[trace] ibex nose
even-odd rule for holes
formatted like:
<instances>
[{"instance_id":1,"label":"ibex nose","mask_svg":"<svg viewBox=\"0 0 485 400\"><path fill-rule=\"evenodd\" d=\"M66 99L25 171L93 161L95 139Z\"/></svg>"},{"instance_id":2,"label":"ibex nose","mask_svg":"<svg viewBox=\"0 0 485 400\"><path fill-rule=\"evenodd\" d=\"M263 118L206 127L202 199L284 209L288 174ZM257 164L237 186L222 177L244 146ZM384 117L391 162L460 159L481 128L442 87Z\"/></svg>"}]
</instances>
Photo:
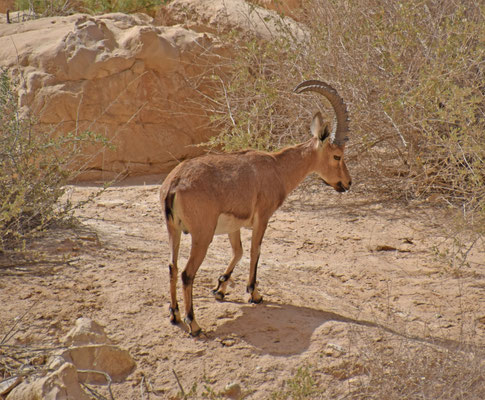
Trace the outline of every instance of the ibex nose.
<instances>
[{"instance_id":1,"label":"ibex nose","mask_svg":"<svg viewBox=\"0 0 485 400\"><path fill-rule=\"evenodd\" d=\"M341 193L346 191L347 190L343 185L341 181L340 180L337 184L335 189L336 191Z\"/></svg>"},{"instance_id":2,"label":"ibex nose","mask_svg":"<svg viewBox=\"0 0 485 400\"><path fill-rule=\"evenodd\" d=\"M351 183L351 181L350 180L347 187L345 187L341 181L339 181L336 186L335 190L341 193L344 192L345 192L350 189Z\"/></svg>"}]
</instances>

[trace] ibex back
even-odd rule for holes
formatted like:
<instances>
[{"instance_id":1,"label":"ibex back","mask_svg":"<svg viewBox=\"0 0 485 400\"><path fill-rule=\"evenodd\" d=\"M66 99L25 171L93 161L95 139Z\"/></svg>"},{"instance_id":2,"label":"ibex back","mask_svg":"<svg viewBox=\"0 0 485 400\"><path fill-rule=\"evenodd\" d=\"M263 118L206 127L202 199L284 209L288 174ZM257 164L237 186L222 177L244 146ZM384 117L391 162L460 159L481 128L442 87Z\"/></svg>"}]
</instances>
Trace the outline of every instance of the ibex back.
<instances>
[{"instance_id":1,"label":"ibex back","mask_svg":"<svg viewBox=\"0 0 485 400\"><path fill-rule=\"evenodd\" d=\"M183 288L185 311L185 321L192 336L198 335L201 330L195 319L192 298L192 288L195 275L215 234L228 234L234 255L224 274L220 276L213 292L217 300L223 300L231 273L242 256L240 233L242 227L252 228L249 278L247 288L252 303L259 303L263 300L256 286L256 276L261 244L270 217L281 205L289 193L311 172L316 172L325 182L340 193L350 189L351 179L343 157L348 131L348 119L346 106L336 91L324 82L313 80L303 82L294 89L298 93L313 91L322 94L330 101L337 116L332 133L324 124L319 111L314 117L310 126L312 138L301 144L289 147L275 153L250 150L228 154L210 154L180 163L166 178L161 188L161 203L164 210L172 256L169 267L171 300L170 307L170 321L175 324L181 321L176 294L178 271L177 263L181 233L190 233L192 240L190 255L181 276Z\"/></svg>"}]
</instances>

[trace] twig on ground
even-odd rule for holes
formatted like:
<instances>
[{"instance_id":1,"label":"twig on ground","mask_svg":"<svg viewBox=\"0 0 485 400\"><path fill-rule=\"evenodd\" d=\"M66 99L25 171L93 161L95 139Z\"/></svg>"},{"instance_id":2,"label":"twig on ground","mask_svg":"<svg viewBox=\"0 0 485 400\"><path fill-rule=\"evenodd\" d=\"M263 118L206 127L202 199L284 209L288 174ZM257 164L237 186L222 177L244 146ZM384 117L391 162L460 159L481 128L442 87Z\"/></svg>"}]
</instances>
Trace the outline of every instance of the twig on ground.
<instances>
[{"instance_id":1,"label":"twig on ground","mask_svg":"<svg viewBox=\"0 0 485 400\"><path fill-rule=\"evenodd\" d=\"M77 372L80 373L93 373L102 375L106 378L107 382L107 386L110 397L111 400L114 400L114 397L111 388L112 380L110 376L106 372L97 370L83 369L84 370L78 369Z\"/></svg>"},{"instance_id":2,"label":"twig on ground","mask_svg":"<svg viewBox=\"0 0 485 400\"><path fill-rule=\"evenodd\" d=\"M0 342L0 345L2 345L12 338L18 331L19 330L13 331L22 320L33 308L38 302L40 300L38 300L33 303L21 317L16 320L10 329L9 329Z\"/></svg>"},{"instance_id":3,"label":"twig on ground","mask_svg":"<svg viewBox=\"0 0 485 400\"><path fill-rule=\"evenodd\" d=\"M143 374L140 384L140 395L142 400L145 400L145 394L144 396L145 390L148 395L148 399L149 397L149 393L146 389L146 386L145 377Z\"/></svg>"},{"instance_id":4,"label":"twig on ground","mask_svg":"<svg viewBox=\"0 0 485 400\"><path fill-rule=\"evenodd\" d=\"M88 390L90 394L96 398L98 400L107 400L106 397L105 397L94 390L94 389L83 383L81 385L86 389Z\"/></svg>"},{"instance_id":5,"label":"twig on ground","mask_svg":"<svg viewBox=\"0 0 485 400\"><path fill-rule=\"evenodd\" d=\"M183 397L186 398L186 395L182 385L175 370L173 368L172 371L176 379L178 385L181 391Z\"/></svg>"}]
</instances>

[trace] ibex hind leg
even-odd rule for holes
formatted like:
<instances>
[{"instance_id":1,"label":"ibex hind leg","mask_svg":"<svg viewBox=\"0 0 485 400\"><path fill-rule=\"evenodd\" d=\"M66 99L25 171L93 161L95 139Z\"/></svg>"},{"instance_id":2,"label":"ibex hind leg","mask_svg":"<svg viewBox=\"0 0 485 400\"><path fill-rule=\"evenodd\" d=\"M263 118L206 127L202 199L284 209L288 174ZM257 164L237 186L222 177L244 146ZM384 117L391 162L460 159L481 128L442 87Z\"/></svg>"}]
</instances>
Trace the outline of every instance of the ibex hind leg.
<instances>
[{"instance_id":1,"label":"ibex hind leg","mask_svg":"<svg viewBox=\"0 0 485 400\"><path fill-rule=\"evenodd\" d=\"M178 275L178 258L180 243L181 231L174 226L173 221L169 220L167 223L167 227L172 258L169 267L170 291L171 298L169 310L170 314L170 323L175 324L181 322L181 319L177 300L176 291Z\"/></svg>"},{"instance_id":2,"label":"ibex hind leg","mask_svg":"<svg viewBox=\"0 0 485 400\"><path fill-rule=\"evenodd\" d=\"M233 253L233 257L230 262L229 265L223 275L221 275L218 279L217 285L212 291L217 301L221 301L224 299L226 292L228 283L232 273L236 265L242 257L243 252L241 240L240 230L228 234L232 249Z\"/></svg>"},{"instance_id":3,"label":"ibex hind leg","mask_svg":"<svg viewBox=\"0 0 485 400\"><path fill-rule=\"evenodd\" d=\"M256 226L253 229L251 244L250 265L250 270L248 283L247 287L247 291L250 295L249 303L261 304L263 300L263 298L259 293L256 280L257 276L257 270L260 254L261 245L264 234L268 223L268 219L264 219Z\"/></svg>"}]
</instances>

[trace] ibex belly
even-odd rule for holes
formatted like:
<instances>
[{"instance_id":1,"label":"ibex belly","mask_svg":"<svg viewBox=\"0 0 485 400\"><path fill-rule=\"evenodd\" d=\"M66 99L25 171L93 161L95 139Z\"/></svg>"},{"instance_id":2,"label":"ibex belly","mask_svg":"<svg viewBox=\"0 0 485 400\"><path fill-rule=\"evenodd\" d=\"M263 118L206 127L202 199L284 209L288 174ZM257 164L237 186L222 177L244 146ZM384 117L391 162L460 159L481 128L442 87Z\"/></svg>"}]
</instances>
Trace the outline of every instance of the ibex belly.
<instances>
[{"instance_id":1,"label":"ibex belly","mask_svg":"<svg viewBox=\"0 0 485 400\"><path fill-rule=\"evenodd\" d=\"M242 219L238 218L233 215L229 214L221 214L218 218L215 233L216 235L229 233L234 232L238 230L242 227L251 227L251 223L250 219Z\"/></svg>"}]
</instances>

